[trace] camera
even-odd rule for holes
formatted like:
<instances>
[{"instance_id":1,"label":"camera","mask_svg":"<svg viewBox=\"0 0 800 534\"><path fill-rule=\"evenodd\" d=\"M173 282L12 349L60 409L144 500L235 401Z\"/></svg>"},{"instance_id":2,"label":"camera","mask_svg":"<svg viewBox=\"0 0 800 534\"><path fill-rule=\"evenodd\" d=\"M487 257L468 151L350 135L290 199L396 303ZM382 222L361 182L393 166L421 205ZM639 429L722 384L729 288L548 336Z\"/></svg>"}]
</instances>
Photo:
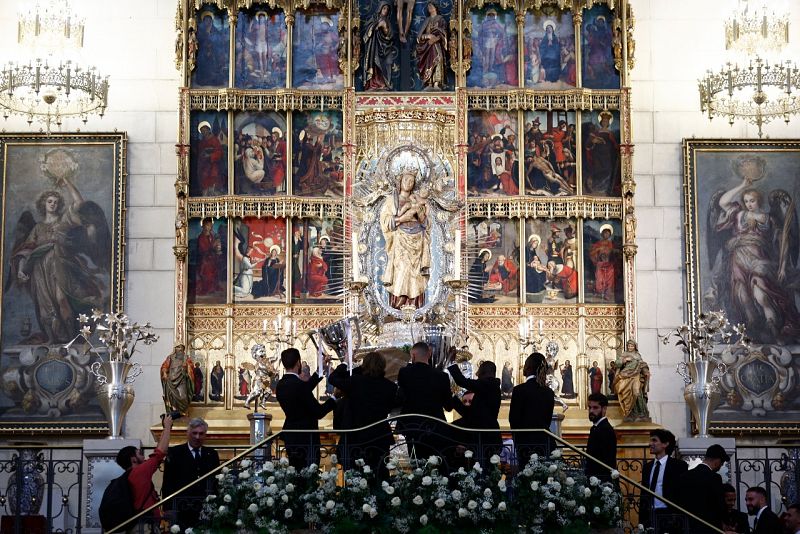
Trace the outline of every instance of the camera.
<instances>
[{"instance_id":1,"label":"camera","mask_svg":"<svg viewBox=\"0 0 800 534\"><path fill-rule=\"evenodd\" d=\"M176 410L172 410L174 411L171 411L167 414L162 414L161 416L162 420L166 415L168 415L174 420L176 420L182 417L182 413Z\"/></svg>"}]
</instances>

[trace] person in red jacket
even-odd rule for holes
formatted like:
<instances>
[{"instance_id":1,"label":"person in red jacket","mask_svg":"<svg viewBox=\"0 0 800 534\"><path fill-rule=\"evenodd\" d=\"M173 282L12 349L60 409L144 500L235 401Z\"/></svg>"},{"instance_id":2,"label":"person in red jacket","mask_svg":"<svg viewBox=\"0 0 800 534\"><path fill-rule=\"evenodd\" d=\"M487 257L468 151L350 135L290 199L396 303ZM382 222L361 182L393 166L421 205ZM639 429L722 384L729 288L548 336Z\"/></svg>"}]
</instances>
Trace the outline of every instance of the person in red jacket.
<instances>
[{"instance_id":1,"label":"person in red jacket","mask_svg":"<svg viewBox=\"0 0 800 534\"><path fill-rule=\"evenodd\" d=\"M138 512L152 506L160 499L152 481L153 476L162 462L164 461L169 444L171 430L173 421L168 413L163 419L163 430L156 447L152 454L146 460L140 447L129 446L123 447L117 454L116 463L128 472L128 481L130 486L134 509ZM159 510L155 509L149 517L155 520L160 519L161 515Z\"/></svg>"}]
</instances>

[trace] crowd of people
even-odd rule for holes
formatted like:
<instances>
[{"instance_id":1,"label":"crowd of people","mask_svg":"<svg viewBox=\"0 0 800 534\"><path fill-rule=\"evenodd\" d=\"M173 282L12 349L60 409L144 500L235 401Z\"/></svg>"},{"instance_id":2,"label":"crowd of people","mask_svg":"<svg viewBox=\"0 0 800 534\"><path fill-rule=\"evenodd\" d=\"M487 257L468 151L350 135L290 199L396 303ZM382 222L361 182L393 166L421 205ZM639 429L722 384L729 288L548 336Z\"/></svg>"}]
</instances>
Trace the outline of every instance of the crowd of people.
<instances>
[{"instance_id":1,"label":"crowd of people","mask_svg":"<svg viewBox=\"0 0 800 534\"><path fill-rule=\"evenodd\" d=\"M410 347L411 363L400 369L396 383L386 378L386 359L378 351L365 354L361 365L353 370L343 363L327 375L331 393L324 401L319 401L314 392L323 377L316 372L311 375L298 350L290 347L280 354L285 371L274 391L285 417L281 439L289 464L297 469L321 462L319 420L333 411L333 426L339 437L336 448L339 463L348 470L359 458L372 468L379 480L389 476L385 464L395 444L394 432L403 434L411 458L441 457L450 470L475 462L488 463L493 455L508 457L513 450L512 464L523 465L533 453L548 455L557 445L549 433L556 394L546 384L548 365L545 356L536 352L526 358L523 369L525 381L512 389L508 420L514 446L503 441L498 420L503 386L494 362L483 361L472 378L464 375L458 364L449 365L446 372L431 365L431 348L422 341ZM728 534L800 533L800 506L791 504L781 518L770 510L768 491L758 485L747 488L745 499L747 514L737 510L736 488L724 484L718 472L730 459L728 452L718 443L707 448L702 461L691 470L685 461L673 456L677 437L667 429L651 430L649 446L653 459L645 463L642 470L640 498L639 521L654 533L681 532L714 532L712 526ZM129 472L132 498L139 511L158 501L151 478L161 463L165 462L162 497L169 497L219 466L218 451L204 445L208 424L200 418L189 421L186 443L167 448L173 419L167 414L159 443L148 460L137 447L124 447L117 456L117 463ZM595 391L588 396L588 418L591 422L583 469L587 478L616 484L617 436L607 416L608 397ZM175 520L182 526L196 525L199 518L198 507L207 493L208 485L197 483L182 492L170 509L178 511ZM452 426L445 424L445 412L453 410L459 415ZM400 413L394 431L386 420L391 413ZM465 392L454 396L450 378ZM331 364L326 356L322 366ZM753 518L751 528L747 515Z\"/></svg>"}]
</instances>

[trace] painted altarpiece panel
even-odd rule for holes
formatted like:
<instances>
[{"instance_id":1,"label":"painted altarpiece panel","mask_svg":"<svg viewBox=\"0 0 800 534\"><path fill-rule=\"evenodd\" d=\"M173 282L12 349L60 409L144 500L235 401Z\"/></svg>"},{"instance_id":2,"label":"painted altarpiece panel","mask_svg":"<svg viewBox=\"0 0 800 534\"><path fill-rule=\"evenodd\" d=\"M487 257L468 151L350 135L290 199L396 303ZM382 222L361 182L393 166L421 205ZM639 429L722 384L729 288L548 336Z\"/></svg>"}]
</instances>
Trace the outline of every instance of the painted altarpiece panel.
<instances>
[{"instance_id":1,"label":"painted altarpiece panel","mask_svg":"<svg viewBox=\"0 0 800 534\"><path fill-rule=\"evenodd\" d=\"M227 219L216 219L210 217L203 219L190 219L188 227L188 304L222 304L226 302L227 256L228 248Z\"/></svg>"},{"instance_id":2,"label":"painted altarpiece panel","mask_svg":"<svg viewBox=\"0 0 800 534\"><path fill-rule=\"evenodd\" d=\"M572 219L528 219L525 223L525 259L526 303L555 305L576 303L578 295L579 259L577 244L576 221Z\"/></svg>"},{"instance_id":3,"label":"painted altarpiece panel","mask_svg":"<svg viewBox=\"0 0 800 534\"><path fill-rule=\"evenodd\" d=\"M336 302L340 298L344 288L344 264L343 229L340 220L314 218L310 219L294 219L291 242L292 264L292 272L291 277L293 302L300 303Z\"/></svg>"},{"instance_id":4,"label":"painted altarpiece panel","mask_svg":"<svg viewBox=\"0 0 800 534\"><path fill-rule=\"evenodd\" d=\"M620 89L620 75L615 66L613 43L613 25L614 17L613 13L607 6L601 4L584 11L582 23L582 86L591 89Z\"/></svg>"},{"instance_id":5,"label":"painted altarpiece panel","mask_svg":"<svg viewBox=\"0 0 800 534\"><path fill-rule=\"evenodd\" d=\"M285 87L287 64L286 54L287 40L285 17L283 11L268 9L258 5L250 9L239 11L236 29L235 49L236 53L235 87L245 89L273 89Z\"/></svg>"},{"instance_id":6,"label":"painted altarpiece panel","mask_svg":"<svg viewBox=\"0 0 800 534\"><path fill-rule=\"evenodd\" d=\"M198 112L191 113L190 130L190 144L191 158L189 188L191 196L215 196L227 194L228 189L228 123L227 114L223 112Z\"/></svg>"},{"instance_id":7,"label":"painted altarpiece panel","mask_svg":"<svg viewBox=\"0 0 800 534\"><path fill-rule=\"evenodd\" d=\"M519 193L518 177L519 173L517 126L517 116L506 111L478 111L469 113L468 126L470 134L467 156L467 184L469 194L481 196L513 196Z\"/></svg>"},{"instance_id":8,"label":"painted altarpiece panel","mask_svg":"<svg viewBox=\"0 0 800 534\"><path fill-rule=\"evenodd\" d=\"M471 88L482 88L489 89L512 88L518 86L518 53L517 30L514 11L510 9L502 9L493 4L470 12L473 30L472 57L472 65L467 74L467 86Z\"/></svg>"},{"instance_id":9,"label":"painted altarpiece panel","mask_svg":"<svg viewBox=\"0 0 800 534\"><path fill-rule=\"evenodd\" d=\"M191 82L193 88L220 88L228 86L230 64L229 66L230 47L229 42L230 36L228 15L226 11L207 5L196 14L197 26L196 37L197 55L196 66L192 73Z\"/></svg>"},{"instance_id":10,"label":"painted altarpiece panel","mask_svg":"<svg viewBox=\"0 0 800 534\"><path fill-rule=\"evenodd\" d=\"M233 237L234 243L233 249L234 259L233 296L235 302L262 302L283 303L286 298L286 220L281 218L266 218L246 217L234 219Z\"/></svg>"},{"instance_id":11,"label":"painted altarpiece panel","mask_svg":"<svg viewBox=\"0 0 800 534\"><path fill-rule=\"evenodd\" d=\"M621 226L619 220L586 220L583 226L584 291L584 302L589 303L621 304L624 302L623 295L623 263Z\"/></svg>"},{"instance_id":12,"label":"painted altarpiece panel","mask_svg":"<svg viewBox=\"0 0 800 534\"><path fill-rule=\"evenodd\" d=\"M469 269L469 301L474 304L517 304L519 297L519 275L520 253L518 227L517 221L512 219L469 219L467 227L467 254Z\"/></svg>"},{"instance_id":13,"label":"painted altarpiece panel","mask_svg":"<svg viewBox=\"0 0 800 534\"><path fill-rule=\"evenodd\" d=\"M540 11L526 12L524 31L525 86L542 90L565 89L576 87L576 60L574 26L571 12L559 10L552 6L546 6Z\"/></svg>"},{"instance_id":14,"label":"painted altarpiece panel","mask_svg":"<svg viewBox=\"0 0 800 534\"><path fill-rule=\"evenodd\" d=\"M582 144L583 148L582 171L582 180L583 194L591 196L601 196L605 197L620 196L621 190L620 128L619 112L603 110L598 112L582 113Z\"/></svg>"},{"instance_id":15,"label":"painted altarpiece panel","mask_svg":"<svg viewBox=\"0 0 800 534\"><path fill-rule=\"evenodd\" d=\"M537 196L557 196L572 195L576 193L576 113L564 111L529 111L524 113L524 177L525 193Z\"/></svg>"},{"instance_id":16,"label":"painted altarpiece panel","mask_svg":"<svg viewBox=\"0 0 800 534\"><path fill-rule=\"evenodd\" d=\"M234 189L237 194L265 196L285 193L287 164L286 117L284 113L269 111L271 112L239 112L234 117Z\"/></svg>"},{"instance_id":17,"label":"painted altarpiece panel","mask_svg":"<svg viewBox=\"0 0 800 534\"><path fill-rule=\"evenodd\" d=\"M293 196L342 197L344 184L343 163L343 147L342 114L338 111L300 111L293 113Z\"/></svg>"},{"instance_id":18,"label":"painted altarpiece panel","mask_svg":"<svg viewBox=\"0 0 800 534\"><path fill-rule=\"evenodd\" d=\"M301 89L330 90L339 90L343 88L344 78L338 63L338 53L337 48L339 39L338 26L340 16L336 11L316 10L314 11L298 11L295 18L293 35L300 37L294 39L293 50L292 80L294 87Z\"/></svg>"}]
</instances>

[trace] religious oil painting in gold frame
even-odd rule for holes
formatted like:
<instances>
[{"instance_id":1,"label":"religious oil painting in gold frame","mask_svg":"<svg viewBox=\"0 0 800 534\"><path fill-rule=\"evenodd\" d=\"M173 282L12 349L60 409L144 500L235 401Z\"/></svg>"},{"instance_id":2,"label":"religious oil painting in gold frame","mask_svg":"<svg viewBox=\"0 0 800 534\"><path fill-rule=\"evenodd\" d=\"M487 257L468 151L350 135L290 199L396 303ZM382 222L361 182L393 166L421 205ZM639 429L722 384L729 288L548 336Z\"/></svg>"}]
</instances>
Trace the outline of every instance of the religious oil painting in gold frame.
<instances>
[{"instance_id":1,"label":"religious oil painting in gold frame","mask_svg":"<svg viewBox=\"0 0 800 534\"><path fill-rule=\"evenodd\" d=\"M33 134L0 134L0 167L3 181L2 204L2 248L0 255L2 286L2 316L0 320L0 372L3 378L0 390L0 433L23 427L37 432L82 433L104 432L107 424L94 392L95 379L89 372L90 357L70 342L79 331L78 314L91 314L93 309L113 311L122 309L124 258L124 227L126 137L124 133L57 135Z\"/></svg>"},{"instance_id":2,"label":"religious oil painting in gold frame","mask_svg":"<svg viewBox=\"0 0 800 534\"><path fill-rule=\"evenodd\" d=\"M684 178L686 235L688 318L694 322L702 312L723 310L733 323L743 323L752 342L751 349L733 352L722 350L719 356L728 367L721 379L723 401L712 416L711 429L734 432L797 429L800 425L800 390L796 386L800 368L800 287L797 283L800 258L800 235L797 202L800 177L800 142L785 140L736 140L693 139L684 141L685 174Z\"/></svg>"}]
</instances>

